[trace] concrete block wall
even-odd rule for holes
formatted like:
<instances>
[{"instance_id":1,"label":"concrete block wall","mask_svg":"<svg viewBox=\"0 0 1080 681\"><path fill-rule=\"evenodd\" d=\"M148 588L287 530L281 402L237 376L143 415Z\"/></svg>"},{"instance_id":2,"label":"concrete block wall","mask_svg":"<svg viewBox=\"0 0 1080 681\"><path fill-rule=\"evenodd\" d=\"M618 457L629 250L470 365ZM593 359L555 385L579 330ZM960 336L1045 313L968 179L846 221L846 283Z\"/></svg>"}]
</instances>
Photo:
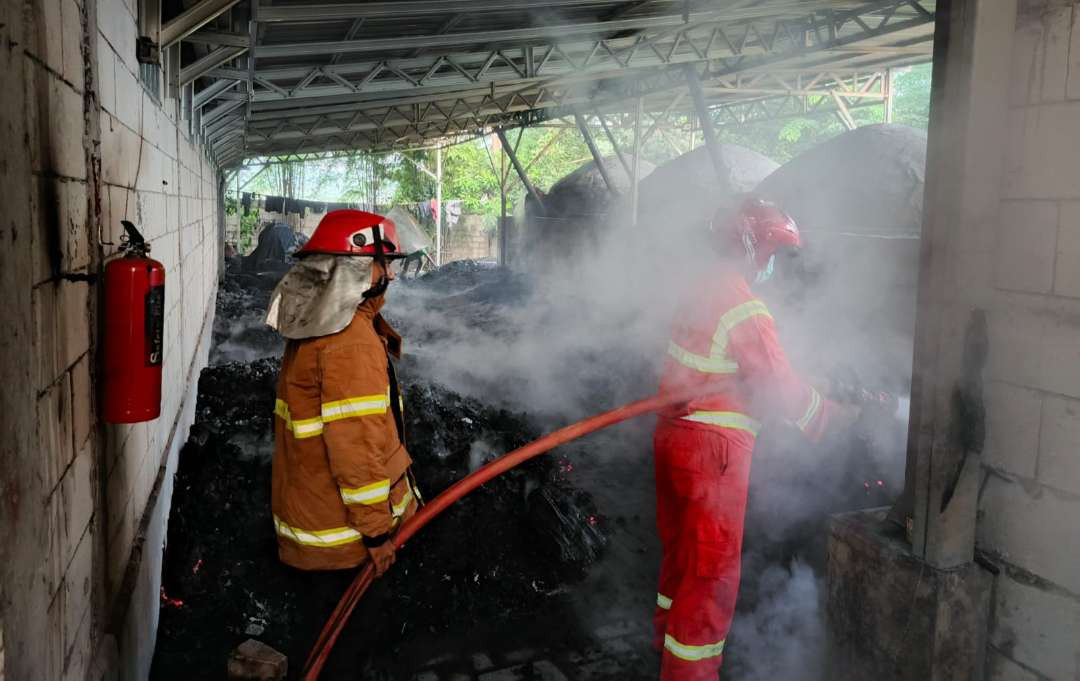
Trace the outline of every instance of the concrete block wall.
<instances>
[{"instance_id":1,"label":"concrete block wall","mask_svg":"<svg viewBox=\"0 0 1080 681\"><path fill-rule=\"evenodd\" d=\"M487 228L490 217L478 215L472 215L462 214L454 226L445 229L442 259L443 263L466 259L480 259L496 256L496 240L494 234L489 232Z\"/></svg>"},{"instance_id":2,"label":"concrete block wall","mask_svg":"<svg viewBox=\"0 0 1080 681\"><path fill-rule=\"evenodd\" d=\"M972 278L981 279L989 293L990 354L987 370L987 446L983 459L986 475L978 503L977 546L1005 568L997 579L990 629L989 678L1001 681L1018 679L1068 681L1080 679L1080 488L1080 3L1070 0L1022 0L1014 38L1008 123L1003 138L1004 165L997 227L984 237L985 267L972 267Z\"/></svg>"},{"instance_id":3,"label":"concrete block wall","mask_svg":"<svg viewBox=\"0 0 1080 681\"><path fill-rule=\"evenodd\" d=\"M176 456L193 419L196 379L206 361L220 258L218 235L219 174L181 119L177 100L152 96L143 87L134 53L137 34L134 0L0 0L0 140L5 150L0 176L6 199L0 241L6 260L0 278L8 300L0 331L1 430L6 434L0 455L0 679L146 678L156 625L161 547ZM121 218L140 226L166 270L166 321L162 417L133 426L106 426L97 418L100 272L103 261L115 252Z\"/></svg>"}]
</instances>

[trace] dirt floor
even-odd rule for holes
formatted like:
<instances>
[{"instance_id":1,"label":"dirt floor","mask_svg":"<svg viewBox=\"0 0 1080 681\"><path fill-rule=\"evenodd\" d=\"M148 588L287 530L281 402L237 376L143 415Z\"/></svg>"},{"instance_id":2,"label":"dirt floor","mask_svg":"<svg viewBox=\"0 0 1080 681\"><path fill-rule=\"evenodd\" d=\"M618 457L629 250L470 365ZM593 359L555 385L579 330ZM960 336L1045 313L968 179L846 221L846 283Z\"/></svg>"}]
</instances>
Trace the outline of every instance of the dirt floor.
<instances>
[{"instance_id":1,"label":"dirt floor","mask_svg":"<svg viewBox=\"0 0 1080 681\"><path fill-rule=\"evenodd\" d=\"M659 658L648 645L660 550L655 535L650 419L641 419L579 441L486 485L431 524L402 551L390 575L377 582L355 612L321 678L332 679L500 681L518 679L636 680L656 678ZM181 455L168 532L158 639L152 679L223 679L227 652L249 637L260 640L289 655L291 679L297 677L316 635L351 579L352 573L301 573L278 563L269 502L274 388L282 342L260 320L276 277L230 272L219 294L211 364L200 379L197 422ZM536 333L518 313L532 293L527 281L502 269L456 262L415 282L398 282L385 312L406 336L406 355L400 364L408 442L422 490L430 498L483 463L569 421L567 414L588 415L654 388L652 372L626 371L642 358L594 349L531 355L557 377L585 375L566 404L551 400L543 376L507 378L505 372L460 371L446 349L481 334L517 348L524 334ZM769 678L818 680L824 641L819 587L828 512L884 504L892 485L861 451L870 444L854 436L812 447L781 431L763 438L756 452L739 618L731 636L723 678L750 681ZM604 363L605 371L583 372L585 362ZM792 448L809 464L790 466ZM561 329L544 321L549 334Z\"/></svg>"}]
</instances>

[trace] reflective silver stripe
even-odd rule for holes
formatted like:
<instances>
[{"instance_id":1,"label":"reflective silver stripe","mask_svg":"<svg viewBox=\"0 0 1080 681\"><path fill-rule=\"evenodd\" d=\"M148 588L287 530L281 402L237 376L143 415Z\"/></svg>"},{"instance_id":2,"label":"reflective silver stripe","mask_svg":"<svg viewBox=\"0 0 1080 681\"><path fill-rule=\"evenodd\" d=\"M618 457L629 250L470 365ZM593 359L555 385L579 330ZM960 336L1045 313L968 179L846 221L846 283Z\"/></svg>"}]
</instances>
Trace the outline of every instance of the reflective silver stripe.
<instances>
[{"instance_id":1,"label":"reflective silver stripe","mask_svg":"<svg viewBox=\"0 0 1080 681\"><path fill-rule=\"evenodd\" d=\"M689 645L681 643L669 634L665 634L664 648L673 655L684 660L694 662L716 657L721 655L726 641L722 640L717 643L698 646Z\"/></svg>"},{"instance_id":2,"label":"reflective silver stripe","mask_svg":"<svg viewBox=\"0 0 1080 681\"><path fill-rule=\"evenodd\" d=\"M317 418L300 421L293 421L291 425L291 429L296 437L301 439L321 434L323 431L323 424L320 418Z\"/></svg>"},{"instance_id":3,"label":"reflective silver stripe","mask_svg":"<svg viewBox=\"0 0 1080 681\"><path fill-rule=\"evenodd\" d=\"M356 488L340 488L340 493L343 500L346 504L353 504L374 505L385 501L389 498L390 484L389 479L384 479L371 484Z\"/></svg>"},{"instance_id":4,"label":"reflective silver stripe","mask_svg":"<svg viewBox=\"0 0 1080 681\"><path fill-rule=\"evenodd\" d=\"M386 395L369 395L367 396L354 397L322 404L321 410L323 422L330 422L346 418L385 413L389 405L389 401Z\"/></svg>"},{"instance_id":5,"label":"reflective silver stripe","mask_svg":"<svg viewBox=\"0 0 1080 681\"><path fill-rule=\"evenodd\" d=\"M318 416L313 418L298 420L293 420L287 403L281 399L277 399L275 403L275 408L274 413L284 421L285 428L293 433L296 438L301 439L315 436L323 433L323 427L322 418Z\"/></svg>"},{"instance_id":6,"label":"reflective silver stripe","mask_svg":"<svg viewBox=\"0 0 1080 681\"><path fill-rule=\"evenodd\" d=\"M821 407L822 399L820 395L815 389L811 387L811 395L809 404L806 411L803 416L794 423L799 429L805 431L814 418L817 414Z\"/></svg>"},{"instance_id":7,"label":"reflective silver stripe","mask_svg":"<svg viewBox=\"0 0 1080 681\"><path fill-rule=\"evenodd\" d=\"M673 602L672 599L657 592L657 600L656 602L658 607L665 610L670 610Z\"/></svg>"},{"instance_id":8,"label":"reflective silver stripe","mask_svg":"<svg viewBox=\"0 0 1080 681\"><path fill-rule=\"evenodd\" d=\"M673 341L669 341L668 355L680 364L687 367L704 373L725 374L732 374L737 373L738 363L722 355L715 355L707 357L693 353L681 347Z\"/></svg>"},{"instance_id":9,"label":"reflective silver stripe","mask_svg":"<svg viewBox=\"0 0 1080 681\"><path fill-rule=\"evenodd\" d=\"M721 427L748 431L755 435L760 431L761 423L748 416L737 412L699 411L681 417L682 419Z\"/></svg>"},{"instance_id":10,"label":"reflective silver stripe","mask_svg":"<svg viewBox=\"0 0 1080 681\"><path fill-rule=\"evenodd\" d=\"M305 546L332 547L355 542L361 540L361 534L352 528L344 527L317 531L300 529L288 525L275 515L274 520L275 528L278 535Z\"/></svg>"}]
</instances>

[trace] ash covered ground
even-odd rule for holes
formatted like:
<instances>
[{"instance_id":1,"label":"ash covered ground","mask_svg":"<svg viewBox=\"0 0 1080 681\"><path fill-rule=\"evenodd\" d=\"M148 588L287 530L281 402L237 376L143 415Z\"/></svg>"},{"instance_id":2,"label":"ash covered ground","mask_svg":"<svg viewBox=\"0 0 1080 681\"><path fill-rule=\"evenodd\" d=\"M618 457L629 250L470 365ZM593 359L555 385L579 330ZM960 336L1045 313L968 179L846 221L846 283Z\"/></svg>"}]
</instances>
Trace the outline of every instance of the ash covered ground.
<instances>
[{"instance_id":1,"label":"ash covered ground","mask_svg":"<svg viewBox=\"0 0 1080 681\"><path fill-rule=\"evenodd\" d=\"M651 453L652 419L641 419L589 437L493 481L432 523L402 551L392 572L376 584L353 614L322 679L655 679L659 657L649 648L658 561ZM668 329L621 314L594 315L573 290L539 289L521 275L478 263L459 261L415 281L394 283L385 312L406 338L405 356L398 366L406 401L407 438L421 486L428 499L488 460L559 426L645 395L655 389L655 344L662 343ZM276 277L230 272L219 294L211 365L200 378L197 422L180 458L166 551L160 628L152 679L223 678L227 653L246 638L256 638L289 655L291 679L296 677L321 627L354 575L351 571L306 574L280 565L270 517L270 467L274 390L282 341L261 322ZM755 453L740 604L722 679L818 679L824 636L820 603L826 519L830 512L883 504L890 494L861 439L810 446L787 430L764 434ZM793 451L804 464L791 465Z\"/></svg>"},{"instance_id":2,"label":"ash covered ground","mask_svg":"<svg viewBox=\"0 0 1080 681\"><path fill-rule=\"evenodd\" d=\"M196 425L180 457L166 547L160 630L152 674L155 679L223 678L227 652L250 636L287 653L294 678L324 622L353 576L353 572L302 573L279 564L270 513L273 402L282 341L261 322L275 278L230 272L219 294L211 364L200 377ZM402 552L391 574L380 580L353 617L322 678L410 678L417 669L475 667L472 658L438 660L427 642L473 638L474 649L488 651L490 665L523 663L526 659L504 659L490 640L513 624L527 632L542 613L568 626L573 615L565 602L567 585L583 581L588 569L603 554L610 533L591 496L571 483L572 463L560 456L546 456L532 461L489 483L443 514ZM487 461L539 437L538 425L526 414L459 394L419 376L406 360L400 364L408 443L421 489L429 499ZM477 283L478 265L453 266L417 286L420 290L438 283L448 307L455 304L454 293ZM474 323L483 324L486 306L509 303L515 294L513 288L501 285L480 291L486 303L475 310Z\"/></svg>"}]
</instances>

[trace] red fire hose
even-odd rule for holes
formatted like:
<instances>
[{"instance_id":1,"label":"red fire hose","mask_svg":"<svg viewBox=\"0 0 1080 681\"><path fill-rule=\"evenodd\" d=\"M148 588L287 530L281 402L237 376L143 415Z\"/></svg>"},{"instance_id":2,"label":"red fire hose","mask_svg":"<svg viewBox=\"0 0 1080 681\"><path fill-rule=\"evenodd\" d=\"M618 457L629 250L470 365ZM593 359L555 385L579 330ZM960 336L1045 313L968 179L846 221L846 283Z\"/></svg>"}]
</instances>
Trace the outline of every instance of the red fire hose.
<instances>
[{"instance_id":1,"label":"red fire hose","mask_svg":"<svg viewBox=\"0 0 1080 681\"><path fill-rule=\"evenodd\" d=\"M603 428L701 396L703 391L699 389L653 396L583 420L549 434L493 461L454 484L424 506L399 529L392 539L394 546L399 549L415 534L435 517L455 502L481 485L526 461L561 445ZM327 621L305 665L303 681L316 681L339 635L360 599L374 580L374 567L369 561L359 573Z\"/></svg>"}]
</instances>

